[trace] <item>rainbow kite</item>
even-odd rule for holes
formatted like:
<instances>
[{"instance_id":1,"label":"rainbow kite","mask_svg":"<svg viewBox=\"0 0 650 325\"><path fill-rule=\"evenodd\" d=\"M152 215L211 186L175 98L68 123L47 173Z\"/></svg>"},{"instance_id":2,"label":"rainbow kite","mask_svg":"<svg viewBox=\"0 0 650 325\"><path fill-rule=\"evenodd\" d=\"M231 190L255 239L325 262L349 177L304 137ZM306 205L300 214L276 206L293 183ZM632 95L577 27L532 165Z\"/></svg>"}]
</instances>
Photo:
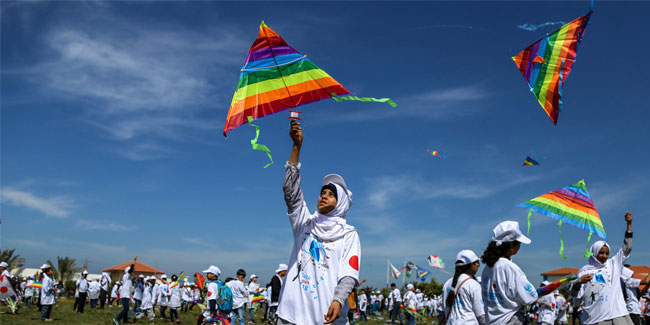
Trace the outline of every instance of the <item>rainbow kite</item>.
<instances>
[{"instance_id":1,"label":"rainbow kite","mask_svg":"<svg viewBox=\"0 0 650 325\"><path fill-rule=\"evenodd\" d=\"M538 296L543 296L551 293L560 287L566 282L568 281L572 281L577 279L577 275L571 275L566 277L549 284L543 287L537 289Z\"/></svg>"},{"instance_id":2,"label":"rainbow kite","mask_svg":"<svg viewBox=\"0 0 650 325\"><path fill-rule=\"evenodd\" d=\"M536 161L529 156L527 156L523 164L523 166L533 166L540 165L539 162Z\"/></svg>"},{"instance_id":3,"label":"rainbow kite","mask_svg":"<svg viewBox=\"0 0 650 325\"><path fill-rule=\"evenodd\" d=\"M337 101L353 100L367 102L384 102L396 108L395 103L388 98L376 98L351 96L348 90L303 55L287 44L283 38L262 22L260 26L259 34L249 50L247 58L241 71L238 83L229 110L223 132L224 136L230 131L244 124L265 116L302 105L328 98L332 98ZM270 156L270 150L264 146L256 144L257 137L251 142L253 149L265 151Z\"/></svg>"},{"instance_id":4,"label":"rainbow kite","mask_svg":"<svg viewBox=\"0 0 650 325\"><path fill-rule=\"evenodd\" d=\"M169 284L169 289L171 289L177 286L178 286L179 281L184 277L184 272L181 272L177 279Z\"/></svg>"},{"instance_id":5,"label":"rainbow kite","mask_svg":"<svg viewBox=\"0 0 650 325\"><path fill-rule=\"evenodd\" d=\"M557 125L558 115L562 105L562 87L572 68L575 60L578 46L581 41L592 11L584 16L576 19L534 43L512 58L538 101L555 125Z\"/></svg>"},{"instance_id":6,"label":"rainbow kite","mask_svg":"<svg viewBox=\"0 0 650 325\"><path fill-rule=\"evenodd\" d=\"M252 298L251 302L253 303L260 302L261 302L265 300L264 296L260 295L254 295Z\"/></svg>"},{"instance_id":7,"label":"rainbow kite","mask_svg":"<svg viewBox=\"0 0 650 325\"><path fill-rule=\"evenodd\" d=\"M599 215L586 187L584 180L581 180L564 188L548 193L518 205L518 206L530 209L528 216L528 234L530 230L530 218L533 211L550 217L559 220L558 227L561 237L561 245L560 254L563 258L567 258L563 255L564 245L561 230L562 223L566 222L577 227L590 231L588 244L594 232L603 239L607 240L604 228ZM586 253L586 257L591 255Z\"/></svg>"},{"instance_id":8,"label":"rainbow kite","mask_svg":"<svg viewBox=\"0 0 650 325\"><path fill-rule=\"evenodd\" d=\"M430 272L427 270L418 266L417 271L417 278L421 280L422 281L426 281L426 277L428 276Z\"/></svg>"},{"instance_id":9,"label":"rainbow kite","mask_svg":"<svg viewBox=\"0 0 650 325\"><path fill-rule=\"evenodd\" d=\"M35 288L42 289L42 282L33 282L33 283L27 286L27 288Z\"/></svg>"}]
</instances>

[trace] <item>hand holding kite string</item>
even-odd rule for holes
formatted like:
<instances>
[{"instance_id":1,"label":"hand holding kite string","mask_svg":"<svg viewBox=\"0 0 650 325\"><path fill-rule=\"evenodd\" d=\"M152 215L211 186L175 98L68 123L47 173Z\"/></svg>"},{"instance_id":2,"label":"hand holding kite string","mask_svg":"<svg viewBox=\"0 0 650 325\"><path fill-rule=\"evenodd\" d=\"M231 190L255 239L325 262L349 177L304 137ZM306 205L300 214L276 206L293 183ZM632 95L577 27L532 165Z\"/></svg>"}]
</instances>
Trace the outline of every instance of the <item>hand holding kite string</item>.
<instances>
[{"instance_id":1,"label":"hand holding kite string","mask_svg":"<svg viewBox=\"0 0 650 325\"><path fill-rule=\"evenodd\" d=\"M292 120L290 125L291 125L289 134L293 141L293 146L291 154L289 160L290 163L297 163L299 160L300 151L302 144L303 140L303 136L302 129L300 126L300 122L296 121L297 120Z\"/></svg>"}]
</instances>

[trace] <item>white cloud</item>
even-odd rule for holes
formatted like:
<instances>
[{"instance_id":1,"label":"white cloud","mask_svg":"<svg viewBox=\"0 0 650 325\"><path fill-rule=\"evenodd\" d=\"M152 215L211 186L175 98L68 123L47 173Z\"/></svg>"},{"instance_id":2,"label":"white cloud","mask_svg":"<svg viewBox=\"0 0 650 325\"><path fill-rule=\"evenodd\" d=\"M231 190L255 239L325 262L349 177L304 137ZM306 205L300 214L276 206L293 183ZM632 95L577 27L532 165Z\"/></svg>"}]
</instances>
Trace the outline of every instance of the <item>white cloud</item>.
<instances>
[{"instance_id":1,"label":"white cloud","mask_svg":"<svg viewBox=\"0 0 650 325\"><path fill-rule=\"evenodd\" d=\"M126 231L135 230L137 227L121 225L112 223L107 223L96 221L81 220L77 220L76 227L80 228L84 230L94 230L117 231Z\"/></svg>"},{"instance_id":2,"label":"white cloud","mask_svg":"<svg viewBox=\"0 0 650 325\"><path fill-rule=\"evenodd\" d=\"M71 199L61 196L49 198L44 198L38 197L31 193L14 189L10 187L5 187L0 190L0 199L4 202L34 210L41 212L48 216L60 218L65 218L69 216L74 207L74 203Z\"/></svg>"}]
</instances>

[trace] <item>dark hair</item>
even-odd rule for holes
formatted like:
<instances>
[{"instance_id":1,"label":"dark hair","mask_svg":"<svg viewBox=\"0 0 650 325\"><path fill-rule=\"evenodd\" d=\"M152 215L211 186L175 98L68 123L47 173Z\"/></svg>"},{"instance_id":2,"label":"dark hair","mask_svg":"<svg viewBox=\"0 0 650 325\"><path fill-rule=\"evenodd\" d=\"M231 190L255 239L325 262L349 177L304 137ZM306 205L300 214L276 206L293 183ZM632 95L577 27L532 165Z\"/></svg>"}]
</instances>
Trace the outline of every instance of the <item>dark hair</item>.
<instances>
[{"instance_id":1,"label":"dark hair","mask_svg":"<svg viewBox=\"0 0 650 325\"><path fill-rule=\"evenodd\" d=\"M225 283L232 281L230 280L235 280L231 277L227 277L225 280Z\"/></svg>"},{"instance_id":2,"label":"dark hair","mask_svg":"<svg viewBox=\"0 0 650 325\"><path fill-rule=\"evenodd\" d=\"M396 287L396 284L395 283L391 283L391 287Z\"/></svg>"},{"instance_id":3,"label":"dark hair","mask_svg":"<svg viewBox=\"0 0 650 325\"><path fill-rule=\"evenodd\" d=\"M171 277L172 281L175 281L177 279L177 275L175 274L174 273Z\"/></svg>"},{"instance_id":4,"label":"dark hair","mask_svg":"<svg viewBox=\"0 0 650 325\"><path fill-rule=\"evenodd\" d=\"M508 242L504 242L500 245L497 246L497 244L495 241L491 241L488 245L483 254L481 258L482 262L489 267L492 268L499 258L504 257L509 249L514 246L518 243L516 241Z\"/></svg>"},{"instance_id":5,"label":"dark hair","mask_svg":"<svg viewBox=\"0 0 650 325\"><path fill-rule=\"evenodd\" d=\"M239 269L236 274L238 275L236 276L244 276L245 278L246 274L245 270L241 269Z\"/></svg>"},{"instance_id":6,"label":"dark hair","mask_svg":"<svg viewBox=\"0 0 650 325\"><path fill-rule=\"evenodd\" d=\"M456 293L454 288L456 287L459 276L464 273L467 272L474 263L470 263L468 264L455 266L455 271L451 285L451 290L448 295L445 303L448 308L451 309L456 299L457 293ZM456 262L461 262L462 264L462 261L458 261Z\"/></svg>"}]
</instances>

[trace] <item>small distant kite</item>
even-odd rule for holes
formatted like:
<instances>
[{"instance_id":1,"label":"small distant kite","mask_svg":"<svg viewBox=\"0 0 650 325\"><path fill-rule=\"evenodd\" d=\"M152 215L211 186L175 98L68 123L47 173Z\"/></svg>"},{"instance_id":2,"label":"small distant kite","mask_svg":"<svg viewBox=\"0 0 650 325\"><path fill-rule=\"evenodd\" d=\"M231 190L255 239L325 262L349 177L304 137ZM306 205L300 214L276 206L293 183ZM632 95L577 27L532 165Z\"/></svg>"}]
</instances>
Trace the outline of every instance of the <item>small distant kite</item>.
<instances>
[{"instance_id":1,"label":"small distant kite","mask_svg":"<svg viewBox=\"0 0 650 325\"><path fill-rule=\"evenodd\" d=\"M523 164L523 166L535 166L540 165L539 162L536 161L529 156L527 156Z\"/></svg>"},{"instance_id":2,"label":"small distant kite","mask_svg":"<svg viewBox=\"0 0 650 325\"><path fill-rule=\"evenodd\" d=\"M432 154L434 156L442 158L446 158L447 156L443 154L442 154L438 151L437 150L433 150L427 149L427 152Z\"/></svg>"},{"instance_id":3,"label":"small distant kite","mask_svg":"<svg viewBox=\"0 0 650 325\"><path fill-rule=\"evenodd\" d=\"M563 85L572 69L577 53L577 48L580 43L592 12L591 10L584 16L576 19L532 44L512 58L540 104L554 124L557 125L558 116L562 106L562 91Z\"/></svg>"},{"instance_id":4,"label":"small distant kite","mask_svg":"<svg viewBox=\"0 0 650 325\"><path fill-rule=\"evenodd\" d=\"M530 218L533 211L558 220L558 228L561 238L561 242L560 255L566 259L563 254L564 248L564 243L561 231L561 227L564 222L589 231L588 244L594 232L603 239L607 239L603 225L599 215L587 189L584 180L575 183L558 190L550 192L520 204L518 206L530 209L528 216L528 233L530 230ZM585 257L589 257L590 253L585 253Z\"/></svg>"}]
</instances>

